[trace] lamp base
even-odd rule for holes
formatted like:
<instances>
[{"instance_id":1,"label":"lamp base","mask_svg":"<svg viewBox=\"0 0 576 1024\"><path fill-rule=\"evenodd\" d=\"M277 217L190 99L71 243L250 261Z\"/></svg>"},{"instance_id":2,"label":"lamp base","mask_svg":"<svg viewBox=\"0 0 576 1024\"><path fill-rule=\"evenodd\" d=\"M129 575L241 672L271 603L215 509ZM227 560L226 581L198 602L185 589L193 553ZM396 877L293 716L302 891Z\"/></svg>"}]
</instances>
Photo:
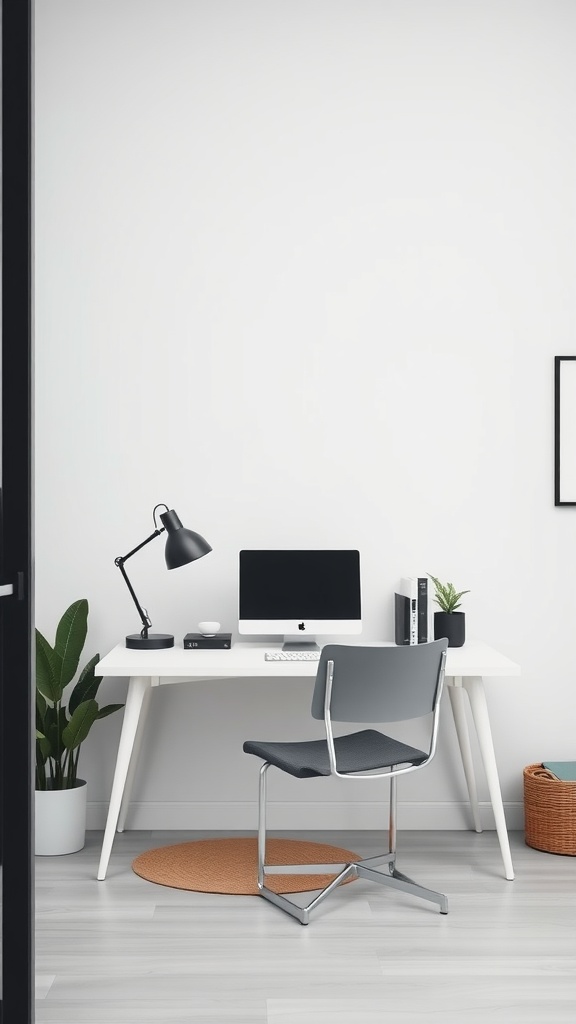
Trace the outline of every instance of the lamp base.
<instances>
[{"instance_id":1,"label":"lamp base","mask_svg":"<svg viewBox=\"0 0 576 1024\"><path fill-rule=\"evenodd\" d=\"M148 638L144 638L139 634L133 634L126 637L126 647L131 649L146 650L154 650L170 648L174 647L174 636L167 634L149 634Z\"/></svg>"}]
</instances>

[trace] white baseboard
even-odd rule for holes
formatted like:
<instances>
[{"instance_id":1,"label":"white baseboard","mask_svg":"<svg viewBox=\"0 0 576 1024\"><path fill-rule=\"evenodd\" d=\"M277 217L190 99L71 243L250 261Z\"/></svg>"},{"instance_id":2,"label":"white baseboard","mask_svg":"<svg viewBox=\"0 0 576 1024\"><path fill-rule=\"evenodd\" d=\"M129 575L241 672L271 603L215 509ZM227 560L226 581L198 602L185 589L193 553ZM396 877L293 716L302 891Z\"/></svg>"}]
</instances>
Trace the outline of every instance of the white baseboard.
<instances>
[{"instance_id":1,"label":"white baseboard","mask_svg":"<svg viewBox=\"0 0 576 1024\"><path fill-rule=\"evenodd\" d=\"M253 802L209 803L141 802L131 804L126 823L126 830L184 830L255 831L257 826L257 807ZM387 828L387 806L379 803L359 802L306 803L272 802L268 804L267 820L268 828L274 830L370 830ZM468 803L406 803L398 802L398 828L409 830L467 830L473 828L471 812ZM105 828L108 805L102 802L89 802L87 809L87 829L100 830ZM524 811L522 802L508 802L504 807L508 830L521 830L524 826ZM486 830L496 829L491 803L480 803L481 822Z\"/></svg>"}]
</instances>

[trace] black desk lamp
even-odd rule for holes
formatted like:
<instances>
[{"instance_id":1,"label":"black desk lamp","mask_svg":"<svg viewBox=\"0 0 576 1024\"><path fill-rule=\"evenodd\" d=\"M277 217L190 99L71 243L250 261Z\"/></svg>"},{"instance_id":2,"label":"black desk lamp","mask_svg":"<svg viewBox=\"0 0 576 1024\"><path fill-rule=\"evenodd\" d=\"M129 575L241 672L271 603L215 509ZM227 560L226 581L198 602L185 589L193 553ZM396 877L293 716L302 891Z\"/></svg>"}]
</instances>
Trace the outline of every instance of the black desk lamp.
<instances>
[{"instance_id":1,"label":"black desk lamp","mask_svg":"<svg viewBox=\"0 0 576 1024\"><path fill-rule=\"evenodd\" d=\"M120 569L144 626L139 634L134 634L126 636L126 647L131 649L150 650L169 648L174 647L174 636L167 634L153 634L149 635L148 631L152 624L146 609L141 606L125 571L124 564L129 558L165 530L168 534L166 542L165 555L168 570L179 567L195 560L210 552L212 548L202 536L183 527L178 515L162 502L153 509L154 532L126 555L115 558L115 565ZM159 516L164 526L158 528L156 522L156 509L163 506L167 511Z\"/></svg>"}]
</instances>

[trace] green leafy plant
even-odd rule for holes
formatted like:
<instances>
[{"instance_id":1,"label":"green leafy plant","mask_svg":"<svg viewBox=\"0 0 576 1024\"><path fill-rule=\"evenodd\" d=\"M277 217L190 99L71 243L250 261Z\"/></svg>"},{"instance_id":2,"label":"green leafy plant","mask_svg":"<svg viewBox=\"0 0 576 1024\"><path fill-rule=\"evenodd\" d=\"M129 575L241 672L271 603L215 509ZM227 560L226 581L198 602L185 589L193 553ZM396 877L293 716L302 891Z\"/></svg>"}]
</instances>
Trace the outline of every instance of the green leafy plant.
<instances>
[{"instance_id":1,"label":"green leafy plant","mask_svg":"<svg viewBox=\"0 0 576 1024\"><path fill-rule=\"evenodd\" d=\"M465 594L471 592L467 589L460 592L456 591L452 583L443 584L435 577L429 573L429 575L433 582L436 590L436 595L434 599L443 611L450 614L456 611L460 606L460 598Z\"/></svg>"},{"instance_id":2,"label":"green leafy plant","mask_svg":"<svg viewBox=\"0 0 576 1024\"><path fill-rule=\"evenodd\" d=\"M99 654L94 655L82 670L65 703L64 692L76 675L87 634L88 600L82 599L73 603L64 613L57 627L54 647L36 628L36 790L75 788L80 747L96 720L106 717L125 705L113 704L100 708L95 698L102 678L94 676L94 669L100 658Z\"/></svg>"}]
</instances>

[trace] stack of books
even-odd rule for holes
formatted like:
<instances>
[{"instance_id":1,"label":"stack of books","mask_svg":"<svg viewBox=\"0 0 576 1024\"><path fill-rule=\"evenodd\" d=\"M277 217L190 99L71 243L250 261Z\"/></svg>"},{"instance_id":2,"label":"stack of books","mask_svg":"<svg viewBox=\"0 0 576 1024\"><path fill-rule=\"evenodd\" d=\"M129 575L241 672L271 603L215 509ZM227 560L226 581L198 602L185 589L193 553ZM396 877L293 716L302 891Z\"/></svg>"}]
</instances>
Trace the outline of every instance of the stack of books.
<instances>
[{"instance_id":1,"label":"stack of books","mask_svg":"<svg viewBox=\"0 0 576 1024\"><path fill-rule=\"evenodd\" d=\"M426 576L419 577L406 577L401 579L395 595L395 644L400 645L409 645L428 642L434 639L434 633L433 582Z\"/></svg>"}]
</instances>

